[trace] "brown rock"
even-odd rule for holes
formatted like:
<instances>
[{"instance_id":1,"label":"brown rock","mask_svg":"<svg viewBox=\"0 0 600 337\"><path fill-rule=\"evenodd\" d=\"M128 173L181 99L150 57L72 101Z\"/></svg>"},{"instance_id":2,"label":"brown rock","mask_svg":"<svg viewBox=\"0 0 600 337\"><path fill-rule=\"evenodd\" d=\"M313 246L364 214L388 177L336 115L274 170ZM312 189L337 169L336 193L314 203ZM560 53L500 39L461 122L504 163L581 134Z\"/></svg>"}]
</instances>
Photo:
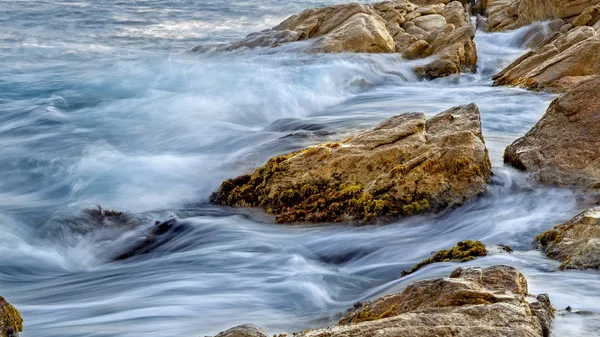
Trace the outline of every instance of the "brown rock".
<instances>
[{"instance_id":1,"label":"brown rock","mask_svg":"<svg viewBox=\"0 0 600 337\"><path fill-rule=\"evenodd\" d=\"M544 115L538 122L525 136L518 139L505 150L504 160L515 167L530 172L534 178L544 183L574 186L590 190L598 190L600 186L600 77L595 77L582 81L553 101Z\"/></svg>"},{"instance_id":2,"label":"brown rock","mask_svg":"<svg viewBox=\"0 0 600 337\"><path fill-rule=\"evenodd\" d=\"M553 34L543 42L542 46L520 58L498 74L493 77L495 85L521 85L531 89L544 89L556 91L564 90L564 82L559 82L566 77L571 77L570 81L574 82L575 77L584 78L591 75L600 75L600 55L597 51L600 46L600 37L592 27L584 26L575 28L564 34L559 32Z\"/></svg>"},{"instance_id":3,"label":"brown rock","mask_svg":"<svg viewBox=\"0 0 600 337\"><path fill-rule=\"evenodd\" d=\"M596 207L582 213L565 223L557 226L550 230L537 236L536 239L545 251L547 256L551 258L562 262L561 269L586 269L591 268L596 269L600 269L600 207Z\"/></svg>"},{"instance_id":4,"label":"brown rock","mask_svg":"<svg viewBox=\"0 0 600 337\"><path fill-rule=\"evenodd\" d=\"M576 1L570 0L488 0L484 11L488 14L490 26L490 30L497 31L517 28L523 26L530 24L536 21L540 21L560 19L566 19L578 16L597 3L597 0L580 0Z\"/></svg>"},{"instance_id":5,"label":"brown rock","mask_svg":"<svg viewBox=\"0 0 600 337\"><path fill-rule=\"evenodd\" d=\"M549 336L553 311L547 295L540 295L536 299L528 298L527 281L519 271L512 267L499 265L486 268L458 268L449 277L417 282L409 286L402 292L382 297L371 302L357 305L346 314L337 327L326 328L294 334L298 337L340 337L344 336L363 337L371 336L390 337L404 336L419 337L484 337L501 336L542 337Z\"/></svg>"},{"instance_id":6,"label":"brown rock","mask_svg":"<svg viewBox=\"0 0 600 337\"><path fill-rule=\"evenodd\" d=\"M23 320L18 310L5 300L4 298L0 297L0 337L17 337L23 330Z\"/></svg>"},{"instance_id":7,"label":"brown rock","mask_svg":"<svg viewBox=\"0 0 600 337\"><path fill-rule=\"evenodd\" d=\"M394 217L441 210L449 206L457 206L485 191L491 167L481 132L480 116L476 105L472 104L449 109L428 120L420 113L407 113L390 118L372 129L342 143L323 144L272 159L252 174L226 181L211 198L212 202L221 205L261 207L276 215L276 221L281 223L298 222L332 222L353 220L370 221L377 217Z\"/></svg>"}]
</instances>

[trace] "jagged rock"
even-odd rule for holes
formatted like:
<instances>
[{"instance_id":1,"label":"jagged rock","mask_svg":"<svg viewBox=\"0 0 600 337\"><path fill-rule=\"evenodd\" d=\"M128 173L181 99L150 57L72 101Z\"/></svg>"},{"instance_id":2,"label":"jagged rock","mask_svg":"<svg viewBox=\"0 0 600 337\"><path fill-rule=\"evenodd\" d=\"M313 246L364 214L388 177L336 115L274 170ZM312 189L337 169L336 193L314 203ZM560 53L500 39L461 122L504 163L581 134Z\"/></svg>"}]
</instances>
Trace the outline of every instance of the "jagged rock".
<instances>
[{"instance_id":1,"label":"jagged rock","mask_svg":"<svg viewBox=\"0 0 600 337\"><path fill-rule=\"evenodd\" d=\"M600 269L600 207L596 207L583 212L567 222L557 226L537 236L536 239L545 251L547 256L551 258L562 262L561 269L586 269L591 268L596 269Z\"/></svg>"},{"instance_id":2,"label":"jagged rock","mask_svg":"<svg viewBox=\"0 0 600 337\"><path fill-rule=\"evenodd\" d=\"M458 268L448 277L421 281L411 284L402 292L382 297L368 303L359 303L349 310L336 327L312 330L294 334L297 337L340 337L344 336L363 337L371 336L390 337L402 336L421 337L485 337L500 336L545 337L549 336L553 310L547 295L540 295L535 298L528 296L528 288L526 278L514 267L500 265L484 268Z\"/></svg>"},{"instance_id":3,"label":"jagged rock","mask_svg":"<svg viewBox=\"0 0 600 337\"><path fill-rule=\"evenodd\" d=\"M263 329L258 326L251 324L244 324L232 328L218 334L214 337L269 337L267 333Z\"/></svg>"},{"instance_id":4,"label":"jagged rock","mask_svg":"<svg viewBox=\"0 0 600 337\"><path fill-rule=\"evenodd\" d=\"M588 20L593 20L594 13L587 9L597 4L598 0L580 0L576 1L570 0L486 0L483 9L489 18L489 26L491 31L498 31L518 28L532 23L536 21L542 21L560 19L573 20L586 11L586 17L592 17ZM580 21L584 21L584 17Z\"/></svg>"},{"instance_id":5,"label":"jagged rock","mask_svg":"<svg viewBox=\"0 0 600 337\"><path fill-rule=\"evenodd\" d=\"M600 55L597 51L600 46L600 36L592 27L583 26L572 29L566 33L555 32L538 48L524 55L498 74L493 77L495 85L521 85L531 89L546 89L561 92L567 89L568 85L584 80L593 75L600 75Z\"/></svg>"},{"instance_id":6,"label":"jagged rock","mask_svg":"<svg viewBox=\"0 0 600 337\"><path fill-rule=\"evenodd\" d=\"M467 10L469 6L457 1L451 3L434 1L427 5L417 5L406 0L397 0L377 3L372 5L348 4L306 10L287 19L274 28L251 34L244 39L222 49L231 51L243 48L266 47L276 47L285 43L297 41L307 41L308 45L307 50L315 52L403 53L408 52L409 58L422 58L434 55L438 55L438 60L416 70L421 77L432 78L465 72L474 72L477 60L476 48L473 41L475 30ZM425 40L431 47L424 49L410 48L416 41ZM194 50L203 50L200 46Z\"/></svg>"},{"instance_id":7,"label":"jagged rock","mask_svg":"<svg viewBox=\"0 0 600 337\"><path fill-rule=\"evenodd\" d=\"M451 108L426 121L423 113L407 113L390 118L372 129L340 143L323 144L271 159L252 174L225 181L217 192L213 193L211 200L214 204L246 207L261 207L275 215L278 223L307 222L370 221L378 217L394 217L441 210L460 205L485 191L488 179L491 173L491 166L481 131L479 110L475 104Z\"/></svg>"},{"instance_id":8,"label":"jagged rock","mask_svg":"<svg viewBox=\"0 0 600 337\"><path fill-rule=\"evenodd\" d=\"M18 337L23 330L23 320L18 310L4 299L3 297L0 297L0 337Z\"/></svg>"},{"instance_id":9,"label":"jagged rock","mask_svg":"<svg viewBox=\"0 0 600 337\"><path fill-rule=\"evenodd\" d=\"M572 186L576 186L585 190L597 191L600 187L600 77L597 76L579 83L553 101L547 111L531 130L524 136L518 139L505 149L504 161L519 169L528 171L536 179L543 183Z\"/></svg>"}]
</instances>

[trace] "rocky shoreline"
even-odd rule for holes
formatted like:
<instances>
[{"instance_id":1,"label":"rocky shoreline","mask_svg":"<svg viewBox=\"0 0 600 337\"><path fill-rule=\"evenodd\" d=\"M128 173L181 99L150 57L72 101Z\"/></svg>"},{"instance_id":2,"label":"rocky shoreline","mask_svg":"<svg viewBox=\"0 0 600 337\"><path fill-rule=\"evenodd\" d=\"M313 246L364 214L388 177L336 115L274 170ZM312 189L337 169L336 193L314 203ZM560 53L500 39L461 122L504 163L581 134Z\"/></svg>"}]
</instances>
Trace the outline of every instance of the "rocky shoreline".
<instances>
[{"instance_id":1,"label":"rocky shoreline","mask_svg":"<svg viewBox=\"0 0 600 337\"><path fill-rule=\"evenodd\" d=\"M493 77L494 85L506 85L561 93L534 127L506 148L503 160L539 183L570 188L577 192L597 195L600 183L600 1L481 0L473 6L459 1L415 1L399 0L375 3L371 5L347 4L306 10L287 19L274 28L251 34L242 40L221 48L221 52L239 52L252 48L277 48L286 43L305 41L309 53L395 53L405 59L424 59L423 64L414 68L415 75L425 80L476 71L475 25L471 21L471 14L479 14L478 26L494 33L519 28L537 21L549 21L543 38L533 44L532 49ZM272 158L253 172L225 181L209 200L216 205L235 207L257 207L273 215L276 223L324 223L375 224L421 214L439 214L459 207L486 193L493 172L481 127L480 108L471 103L446 110L428 119L421 112L406 112L387 119L371 129L339 142L322 144ZM512 266L496 265L489 267L458 268L447 277L415 282L400 292L355 305L346 312L337 326L308 330L292 334L299 337L386 336L506 336L549 337L555 312L548 295L531 295L524 275ZM600 269L600 208L594 207L537 236L535 242L550 258L562 262L560 269ZM157 224L129 249L114 256L112 260L122 260L149 252L182 229L175 218ZM466 240L447 250L440 251L397 277L407 275L428 264L457 261L462 263L488 254L482 242ZM23 329L23 320L17 309L0 296L0 337L16 337ZM86 214L101 225L133 224L123 213L103 210ZM242 325L220 333L215 337L266 337L268 333L254 325Z\"/></svg>"}]
</instances>

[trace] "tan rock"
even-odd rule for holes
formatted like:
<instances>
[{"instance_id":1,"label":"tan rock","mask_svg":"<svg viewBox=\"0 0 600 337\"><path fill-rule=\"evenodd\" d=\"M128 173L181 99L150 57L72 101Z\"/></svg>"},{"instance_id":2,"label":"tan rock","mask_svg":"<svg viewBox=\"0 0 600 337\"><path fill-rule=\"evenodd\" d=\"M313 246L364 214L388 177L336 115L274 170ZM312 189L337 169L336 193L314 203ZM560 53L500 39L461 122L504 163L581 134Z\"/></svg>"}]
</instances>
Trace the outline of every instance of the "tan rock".
<instances>
[{"instance_id":1,"label":"tan rock","mask_svg":"<svg viewBox=\"0 0 600 337\"><path fill-rule=\"evenodd\" d=\"M386 22L378 16L376 16L359 13L346 20L345 23L337 27L331 31L316 43L313 50L325 52L346 52L369 53L391 53L396 51L395 41L386 28Z\"/></svg>"},{"instance_id":2,"label":"tan rock","mask_svg":"<svg viewBox=\"0 0 600 337\"><path fill-rule=\"evenodd\" d=\"M470 104L445 111L428 120L420 113L411 113L395 116L381 123L373 129L358 135L341 143L325 144L271 159L266 165L256 170L253 174L226 181L211 198L212 202L221 205L261 207L276 215L276 221L281 223L304 222L370 221L378 217L395 217L440 210L460 205L485 191L492 170L481 132L478 106Z\"/></svg>"},{"instance_id":3,"label":"tan rock","mask_svg":"<svg viewBox=\"0 0 600 337\"><path fill-rule=\"evenodd\" d=\"M547 295L540 295L535 299L528 296L527 281L519 271L512 267L499 265L486 268L458 268L449 277L416 282L409 286L402 292L382 297L371 302L359 304L349 311L336 327L313 330L295 334L298 337L368 337L372 336L387 337L407 336L416 337L490 337L495 336L544 337L549 336L551 320L553 316L552 308Z\"/></svg>"},{"instance_id":4,"label":"tan rock","mask_svg":"<svg viewBox=\"0 0 600 337\"><path fill-rule=\"evenodd\" d=\"M0 336L5 337L17 337L23 330L23 320L18 310L5 300L4 298L0 297Z\"/></svg>"},{"instance_id":5,"label":"tan rock","mask_svg":"<svg viewBox=\"0 0 600 337\"><path fill-rule=\"evenodd\" d=\"M488 0L484 11L488 14L490 30L497 31L518 28L532 23L536 21L541 21L559 19L566 19L578 16L589 8L597 4L597 0L579 0L575 1L571 0Z\"/></svg>"},{"instance_id":6,"label":"tan rock","mask_svg":"<svg viewBox=\"0 0 600 337\"><path fill-rule=\"evenodd\" d=\"M568 77L572 78L577 77L583 78L587 76L600 74L600 53L597 52L600 47L600 35L591 27L583 26L575 28L564 34L557 32L550 36L542 46L518 59L502 71L493 77L495 85L520 85L532 89L543 89L557 91L564 90L564 82L563 78Z\"/></svg>"},{"instance_id":7,"label":"tan rock","mask_svg":"<svg viewBox=\"0 0 600 337\"><path fill-rule=\"evenodd\" d=\"M553 101L544 115L532 129L524 136L518 139L505 150L504 160L515 167L530 172L533 178L544 183L572 186L595 191L600 189L600 77L596 76L582 81Z\"/></svg>"},{"instance_id":8,"label":"tan rock","mask_svg":"<svg viewBox=\"0 0 600 337\"><path fill-rule=\"evenodd\" d=\"M600 5L595 5L597 6L592 6L585 9L573 22L573 26L591 26L600 20Z\"/></svg>"},{"instance_id":9,"label":"tan rock","mask_svg":"<svg viewBox=\"0 0 600 337\"><path fill-rule=\"evenodd\" d=\"M427 32L431 32L437 29L446 25L446 20L443 15L435 14L426 15L415 18L412 22L418 27L422 29Z\"/></svg>"},{"instance_id":10,"label":"tan rock","mask_svg":"<svg viewBox=\"0 0 600 337\"><path fill-rule=\"evenodd\" d=\"M435 39L435 46L430 48L412 49L406 54L413 58L422 58L436 54L439 57L426 66L415 69L418 75L427 78L432 78L465 72L474 72L477 59L474 41L474 25L470 23L470 15L462 4L457 1L448 3L435 1L428 5L419 6L406 0L397 0L376 3L372 5L348 4L306 10L289 18L274 28L249 35L244 39L222 49L230 51L244 48L267 47L276 47L282 44L297 41L308 40L308 51L316 52L405 53L417 40L423 40L430 44ZM451 24L455 30L450 35L447 24ZM445 29L442 40L438 35L440 29ZM421 55L414 51L422 51ZM194 50L203 50L199 47Z\"/></svg>"},{"instance_id":11,"label":"tan rock","mask_svg":"<svg viewBox=\"0 0 600 337\"><path fill-rule=\"evenodd\" d=\"M582 213L565 223L557 226L550 230L535 237L545 251L547 256L551 258L562 262L561 269L586 269L591 268L596 269L600 269L600 207L596 207Z\"/></svg>"}]
</instances>

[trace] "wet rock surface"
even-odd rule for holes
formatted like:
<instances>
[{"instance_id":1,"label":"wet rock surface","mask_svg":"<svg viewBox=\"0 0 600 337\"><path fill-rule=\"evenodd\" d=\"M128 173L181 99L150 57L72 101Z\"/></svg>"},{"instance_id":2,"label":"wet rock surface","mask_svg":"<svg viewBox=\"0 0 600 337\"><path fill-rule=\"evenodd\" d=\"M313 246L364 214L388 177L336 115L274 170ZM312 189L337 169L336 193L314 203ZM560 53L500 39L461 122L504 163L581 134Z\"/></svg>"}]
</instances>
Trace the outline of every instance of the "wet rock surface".
<instances>
[{"instance_id":1,"label":"wet rock surface","mask_svg":"<svg viewBox=\"0 0 600 337\"><path fill-rule=\"evenodd\" d=\"M17 337L23 330L23 320L18 310L4 299L3 297L0 297L0 337Z\"/></svg>"},{"instance_id":2,"label":"wet rock surface","mask_svg":"<svg viewBox=\"0 0 600 337\"><path fill-rule=\"evenodd\" d=\"M550 335L550 326L555 313L547 295L543 294L535 297L528 294L527 279L514 267L499 265L485 268L473 267L456 269L447 277L415 282L399 293L384 296L367 303L358 303L348 311L335 327L307 330L292 334L296 337L367 337L375 336L388 337L406 336L419 337L447 337L451 336L468 337L516 336L523 337L546 337Z\"/></svg>"},{"instance_id":3,"label":"wet rock surface","mask_svg":"<svg viewBox=\"0 0 600 337\"><path fill-rule=\"evenodd\" d=\"M567 222L541 234L536 237L537 241L545 251L547 256L551 258L562 262L561 269L596 269L600 268L600 207L596 207L583 212Z\"/></svg>"},{"instance_id":4,"label":"wet rock surface","mask_svg":"<svg viewBox=\"0 0 600 337\"><path fill-rule=\"evenodd\" d=\"M547 295L540 295L534 298L528 296L527 282L524 276L514 267L500 265L484 268L473 267L456 269L448 278L440 278L413 283L400 293L385 296L368 303L363 303L352 309L340 320L338 327L329 328L307 332L299 336L396 336L400 335L417 336L548 336L553 315L553 310Z\"/></svg>"},{"instance_id":5,"label":"wet rock surface","mask_svg":"<svg viewBox=\"0 0 600 337\"><path fill-rule=\"evenodd\" d=\"M504 161L515 167L529 172L533 178L543 183L572 186L591 191L597 191L600 185L600 77L595 77L580 83L553 101L544 115L526 135L518 139L505 149Z\"/></svg>"},{"instance_id":6,"label":"wet rock surface","mask_svg":"<svg viewBox=\"0 0 600 337\"><path fill-rule=\"evenodd\" d=\"M405 216L428 212L437 212L449 207L456 207L486 191L487 182L491 172L491 166L481 131L479 111L476 105L471 104L450 109L427 120L423 113L407 113L387 119L374 128L342 142L323 144L271 159L252 174L241 176L224 182L218 191L211 196L211 201L216 204L242 207L260 207L275 215L278 223L305 222L330 222L351 221L368 222L378 218Z\"/></svg>"},{"instance_id":7,"label":"wet rock surface","mask_svg":"<svg viewBox=\"0 0 600 337\"><path fill-rule=\"evenodd\" d=\"M468 7L457 1L451 2L433 2L420 5L404 0L398 0L365 5L354 3L306 10L287 19L274 28L251 34L244 39L227 46L223 50L235 50L259 47L276 47L286 43L297 41L307 41L309 45L308 50L314 52L336 53L343 52L366 53L399 53L410 59L422 58L435 55L437 60L415 69L418 76L429 78L441 77L462 72L475 72L477 57L474 41L475 27L471 22ZM200 46L195 50L203 50Z\"/></svg>"}]
</instances>

